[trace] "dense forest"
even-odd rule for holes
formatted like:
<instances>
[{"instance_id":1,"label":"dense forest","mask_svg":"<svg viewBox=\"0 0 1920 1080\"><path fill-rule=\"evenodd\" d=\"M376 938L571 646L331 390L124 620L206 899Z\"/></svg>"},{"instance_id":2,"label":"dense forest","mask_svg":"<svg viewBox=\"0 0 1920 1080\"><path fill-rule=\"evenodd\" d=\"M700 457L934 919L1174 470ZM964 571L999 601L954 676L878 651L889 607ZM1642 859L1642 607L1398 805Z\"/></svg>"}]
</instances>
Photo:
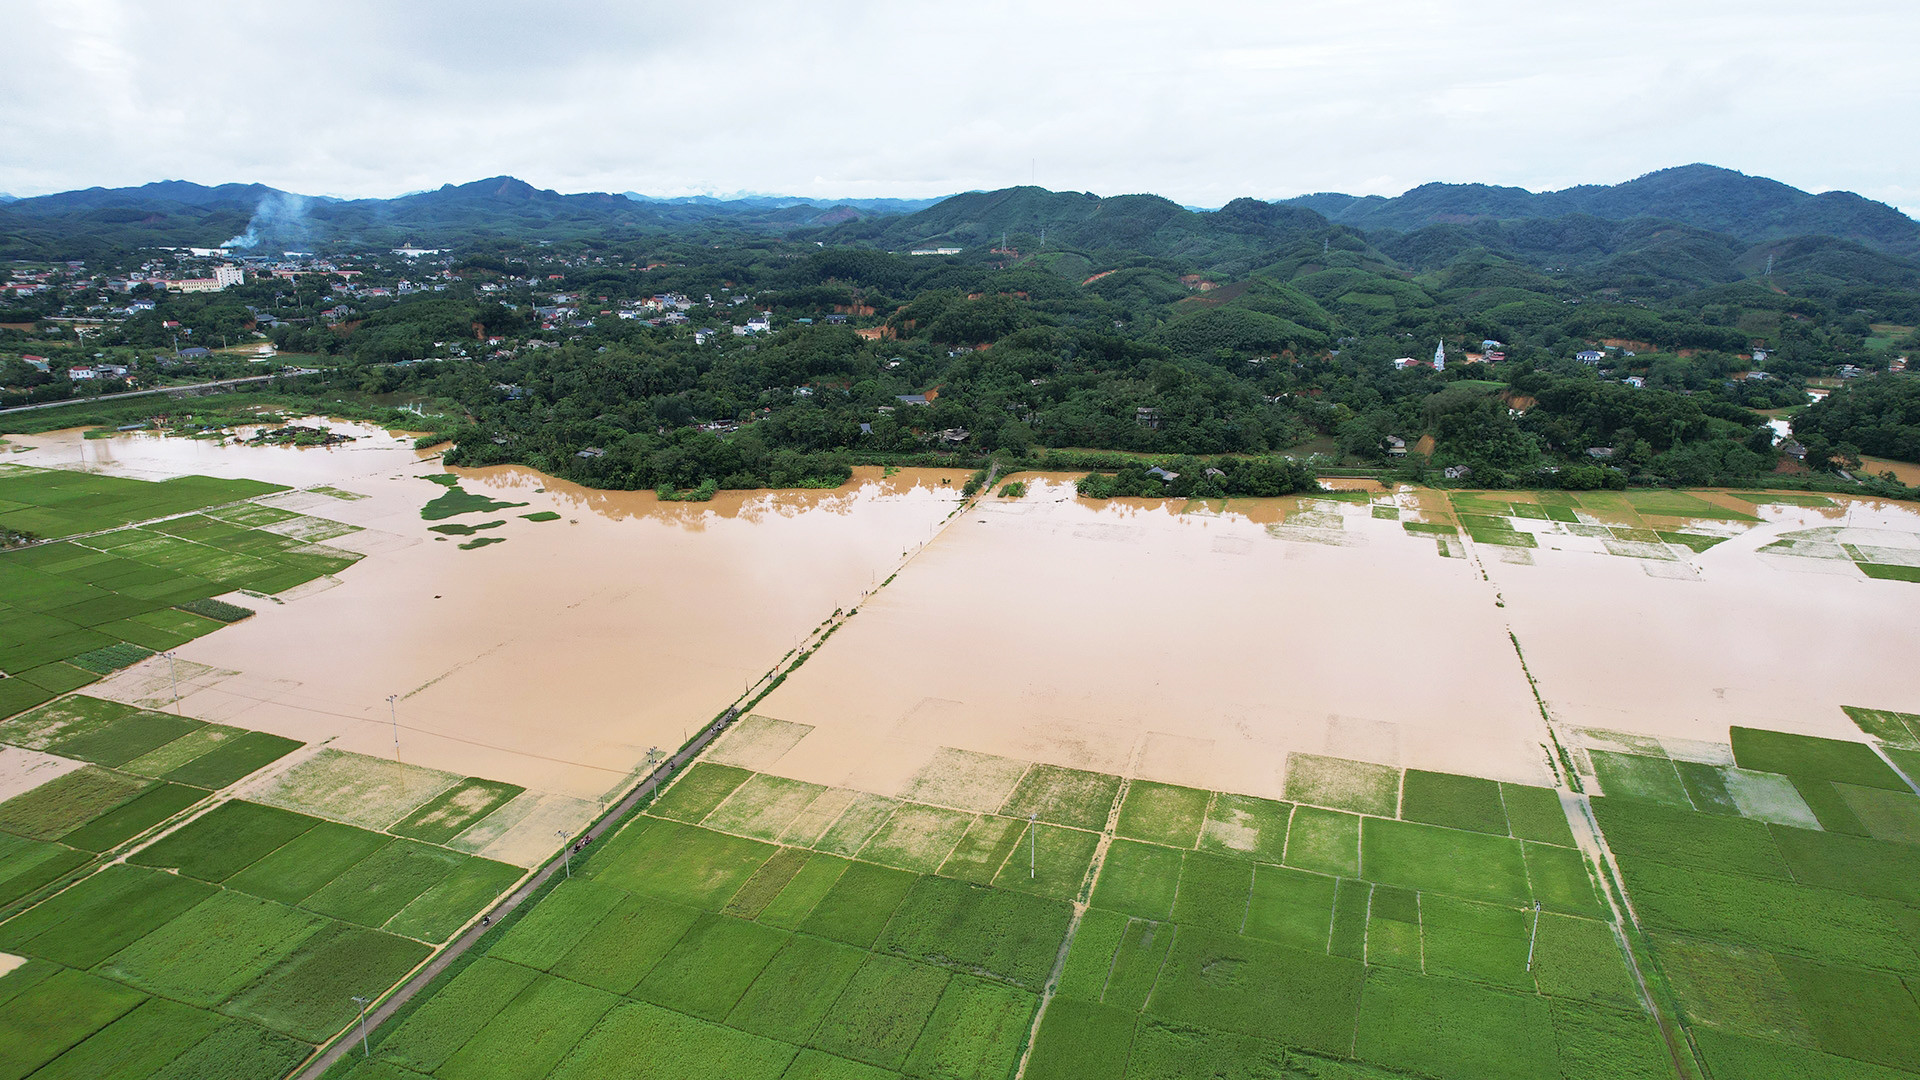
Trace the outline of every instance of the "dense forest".
<instances>
[{"instance_id":1,"label":"dense forest","mask_svg":"<svg viewBox=\"0 0 1920 1080\"><path fill-rule=\"evenodd\" d=\"M1865 455L1920 461L1920 392L1895 361L1920 345L1920 267L1889 247L1827 234L1750 240L1644 215L1615 221L1584 214L1361 231L1307 208L1242 201L1202 214L1147 196L1113 199L1019 188L954 198L912 214L862 213L760 229L714 219L564 237L480 236L426 263L363 255L351 275L318 271L187 296L136 286L156 303L81 341L62 336L59 315L115 302L98 281L143 259L139 249L108 248L0 318L0 378L14 393L67 394L58 366L87 353L164 357L186 331L199 344L271 341L285 359L319 371L298 381L315 398L407 404L454 443L447 460L458 464L525 463L594 487L694 489L838 484L854 462L1005 460L1111 472L1095 493L1267 493L1311 483L1311 469L1372 469L1435 482L1579 488L1641 484L1728 484L1841 475ZM163 380L223 373L219 356L167 360ZM1790 415L1798 441L1779 444L1768 420ZM13 358L30 351L56 361L44 374ZM960 248L952 255L909 255L927 246ZM1810 408L1808 389L1834 391Z\"/></svg>"}]
</instances>

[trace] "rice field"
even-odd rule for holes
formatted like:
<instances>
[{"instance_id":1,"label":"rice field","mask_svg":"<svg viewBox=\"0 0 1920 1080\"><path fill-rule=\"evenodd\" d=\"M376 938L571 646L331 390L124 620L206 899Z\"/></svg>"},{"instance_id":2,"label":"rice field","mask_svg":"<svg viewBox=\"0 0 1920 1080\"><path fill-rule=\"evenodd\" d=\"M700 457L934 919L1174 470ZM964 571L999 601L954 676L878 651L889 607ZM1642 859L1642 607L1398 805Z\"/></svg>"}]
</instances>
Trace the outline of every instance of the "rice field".
<instances>
[{"instance_id":1,"label":"rice field","mask_svg":"<svg viewBox=\"0 0 1920 1080\"><path fill-rule=\"evenodd\" d=\"M342 1066L348 1076L615 1076L642 1059L678 1075L801 1077L1283 1077L1561 1080L1693 1076L1900 1076L1920 1071L1920 1012L1907 988L1920 972L1910 930L1920 915L1920 798L1870 745L1738 730L1731 745L1671 759L1654 744L1581 751L1583 795L1321 757L1304 763L1296 804L1131 780L1039 773L950 753L936 760L981 776L916 776L903 792L939 802L795 788L736 765L696 764L650 808L574 862L574 877L485 944L486 953L375 1038L373 1059ZM1567 812L1587 804L1641 922L1622 926ZM1781 823L1777 805L1726 793L1795 792L1810 809L1803 825ZM791 829L810 806L828 821ZM1899 735L1906 721L1866 720Z\"/></svg>"},{"instance_id":2,"label":"rice field","mask_svg":"<svg viewBox=\"0 0 1920 1080\"><path fill-rule=\"evenodd\" d=\"M353 998L383 994L522 876L523 870L406 837L363 829L127 769L146 761L145 773L176 777L195 764L226 778L286 749L262 746L243 733L91 699L72 698L4 725L6 736L121 763L121 768L81 764L0 803L0 952L26 961L0 977L0 1075L48 1077L275 1078L283 1075L357 1015ZM463 781L456 796L408 816L404 824L438 823L441 833L487 811L513 792Z\"/></svg>"},{"instance_id":3,"label":"rice field","mask_svg":"<svg viewBox=\"0 0 1920 1080\"><path fill-rule=\"evenodd\" d=\"M270 595L345 568L360 556L313 542L354 531L352 527L295 515L251 525L241 508L270 509L244 501L284 489L271 484L188 476L156 483L75 471L6 465L0 473L0 525L49 541L0 554L0 674L0 717L11 716L85 686L104 675L205 634L249 612L212 598L239 590Z\"/></svg>"},{"instance_id":4,"label":"rice field","mask_svg":"<svg viewBox=\"0 0 1920 1080\"><path fill-rule=\"evenodd\" d=\"M813 729L762 715L746 717L649 807L575 858L571 873L506 922L330 1075L375 1080L629 1076L810 1078L1315 1077L1325 1080L1431 1080L1920 1075L1920 791L1920 717L1850 709L1867 742L1816 739L1745 727L1714 748L1589 731L1566 753L1567 791L1293 752L1270 799L943 747L884 793L791 779L771 771ZM86 763L0 806L0 950L27 960L0 980L0 1076L278 1077L353 1020L352 998L389 988L522 875L518 868L474 856L527 816L538 792L467 776L293 743L83 696L97 669L221 625L205 601L238 580L270 586L336 557L292 542L327 538L331 529L246 503L130 529L119 524L0 560L0 595L36 629L18 642L32 666L1 682L0 741ZM1452 525L1406 521L1521 558L1547 534L1653 562L1702 553L1756 520L1718 497L1639 491L1552 499L1456 494ZM1868 573L1902 556L1832 537L1800 537L1794 558L1829 543ZM1317 509L1289 518L1288 529L1333 531ZM48 636L71 638L51 657L32 651Z\"/></svg>"}]
</instances>

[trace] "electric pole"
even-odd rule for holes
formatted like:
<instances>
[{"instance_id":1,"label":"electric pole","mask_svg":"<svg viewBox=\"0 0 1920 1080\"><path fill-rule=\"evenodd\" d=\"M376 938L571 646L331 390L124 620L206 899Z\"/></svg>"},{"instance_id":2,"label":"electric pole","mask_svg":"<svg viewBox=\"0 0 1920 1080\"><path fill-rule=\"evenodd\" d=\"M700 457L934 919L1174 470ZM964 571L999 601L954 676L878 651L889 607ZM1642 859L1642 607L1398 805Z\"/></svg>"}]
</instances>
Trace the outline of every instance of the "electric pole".
<instances>
[{"instance_id":1,"label":"electric pole","mask_svg":"<svg viewBox=\"0 0 1920 1080\"><path fill-rule=\"evenodd\" d=\"M370 1053L366 1025L366 1010L371 1001L368 997L354 996L353 1000L360 1006L359 1017L359 1024L363 1042L363 1057L370 1057Z\"/></svg>"},{"instance_id":2,"label":"electric pole","mask_svg":"<svg viewBox=\"0 0 1920 1080\"><path fill-rule=\"evenodd\" d=\"M396 763L401 761L400 745L397 724L397 695L390 694L387 698L390 708L390 718Z\"/></svg>"}]
</instances>

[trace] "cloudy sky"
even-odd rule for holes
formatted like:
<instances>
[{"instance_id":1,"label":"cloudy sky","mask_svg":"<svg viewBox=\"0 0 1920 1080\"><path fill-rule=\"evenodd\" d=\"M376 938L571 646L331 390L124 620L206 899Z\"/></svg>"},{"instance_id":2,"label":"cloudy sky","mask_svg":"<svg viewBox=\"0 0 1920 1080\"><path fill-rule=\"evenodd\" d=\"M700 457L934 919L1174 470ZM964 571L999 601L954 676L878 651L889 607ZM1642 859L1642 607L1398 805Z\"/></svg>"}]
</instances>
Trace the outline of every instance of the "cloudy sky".
<instances>
[{"instance_id":1,"label":"cloudy sky","mask_svg":"<svg viewBox=\"0 0 1920 1080\"><path fill-rule=\"evenodd\" d=\"M166 179L259 182L312 195L383 196L506 173L555 189L682 194L752 191L820 196L928 196L1021 183L1110 194L1153 191L1195 206L1324 190L1393 194L1427 181L1481 181L1540 189L1623 180L1665 166L1703 160L1815 190L1849 189L1920 213L1920 81L1915 72L1920 6L1911 0L1261 0L1200 3L797 0L691 4L407 0L164 4L118 0L0 0L0 16L14 45L0 79L0 190L20 195Z\"/></svg>"}]
</instances>

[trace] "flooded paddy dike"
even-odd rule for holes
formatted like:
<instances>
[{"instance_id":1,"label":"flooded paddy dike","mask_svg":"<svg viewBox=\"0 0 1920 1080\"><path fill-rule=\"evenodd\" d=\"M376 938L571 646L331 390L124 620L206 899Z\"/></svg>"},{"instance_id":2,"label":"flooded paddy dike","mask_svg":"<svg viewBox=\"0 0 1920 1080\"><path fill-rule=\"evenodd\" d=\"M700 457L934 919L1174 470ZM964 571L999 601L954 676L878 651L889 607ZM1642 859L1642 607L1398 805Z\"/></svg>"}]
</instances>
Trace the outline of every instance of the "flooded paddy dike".
<instances>
[{"instance_id":1,"label":"flooded paddy dike","mask_svg":"<svg viewBox=\"0 0 1920 1080\"><path fill-rule=\"evenodd\" d=\"M4 462L155 480L186 473L285 484L290 491L208 489L206 509L130 531L111 519L7 580L112 594L33 602L110 644L33 668L35 704L0 728L0 970L0 1076L281 1076L352 1023L354 995L378 999L644 772L649 746L667 750L750 690L759 700L658 798L598 840L436 980L324 1073L363 1079L686 1078L1314 1077L1318 1079L1919 1076L1920 687L1903 674L1920 574L1920 507L1752 492L1452 493L1357 482L1321 497L1199 503L1077 499L1068 476L1027 475L1025 498L983 497L955 516L962 473L864 470L839 492L725 493L709 504L577 489L521 468L448 472L400 437L358 428L361 439L330 449L257 448L153 437L30 436ZM224 628L193 613L215 594L256 613ZM145 584L159 567L192 567L199 593ZM806 660L758 697L797 648Z\"/></svg>"}]
</instances>

